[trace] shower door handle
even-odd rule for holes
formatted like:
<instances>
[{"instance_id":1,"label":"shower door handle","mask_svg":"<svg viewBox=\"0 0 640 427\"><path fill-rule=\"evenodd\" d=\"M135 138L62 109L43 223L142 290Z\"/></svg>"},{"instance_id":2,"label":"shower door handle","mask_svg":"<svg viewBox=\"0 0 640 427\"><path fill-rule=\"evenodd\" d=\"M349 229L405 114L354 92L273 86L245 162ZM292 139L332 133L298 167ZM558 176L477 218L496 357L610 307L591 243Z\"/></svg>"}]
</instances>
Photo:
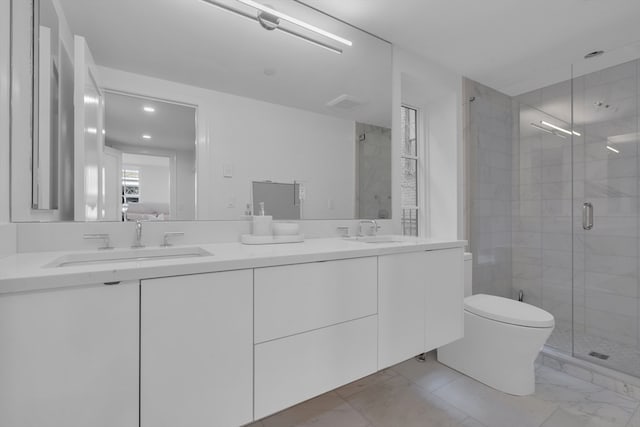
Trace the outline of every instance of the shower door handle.
<instances>
[{"instance_id":1,"label":"shower door handle","mask_svg":"<svg viewBox=\"0 0 640 427\"><path fill-rule=\"evenodd\" d=\"M583 224L583 229L586 230L591 230L593 227L593 207L592 203L586 201L583 205L582 220Z\"/></svg>"}]
</instances>

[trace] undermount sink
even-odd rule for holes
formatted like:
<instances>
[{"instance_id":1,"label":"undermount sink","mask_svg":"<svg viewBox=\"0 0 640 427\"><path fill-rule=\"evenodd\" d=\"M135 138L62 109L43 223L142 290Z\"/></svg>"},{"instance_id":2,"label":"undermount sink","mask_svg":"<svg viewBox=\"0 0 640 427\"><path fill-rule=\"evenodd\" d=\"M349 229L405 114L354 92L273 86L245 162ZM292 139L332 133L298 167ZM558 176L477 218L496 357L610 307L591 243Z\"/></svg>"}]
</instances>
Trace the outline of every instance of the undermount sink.
<instances>
[{"instance_id":1,"label":"undermount sink","mask_svg":"<svg viewBox=\"0 0 640 427\"><path fill-rule=\"evenodd\" d=\"M90 265L112 263L149 261L212 256L213 254L199 247L158 247L156 248L147 248L104 251L99 252L77 253L65 255L56 259L44 267L63 267L83 265Z\"/></svg>"},{"instance_id":2,"label":"undermount sink","mask_svg":"<svg viewBox=\"0 0 640 427\"><path fill-rule=\"evenodd\" d=\"M392 235L382 235L378 236L361 236L355 237L355 241L358 241L364 243L397 243L407 241L403 237Z\"/></svg>"}]
</instances>

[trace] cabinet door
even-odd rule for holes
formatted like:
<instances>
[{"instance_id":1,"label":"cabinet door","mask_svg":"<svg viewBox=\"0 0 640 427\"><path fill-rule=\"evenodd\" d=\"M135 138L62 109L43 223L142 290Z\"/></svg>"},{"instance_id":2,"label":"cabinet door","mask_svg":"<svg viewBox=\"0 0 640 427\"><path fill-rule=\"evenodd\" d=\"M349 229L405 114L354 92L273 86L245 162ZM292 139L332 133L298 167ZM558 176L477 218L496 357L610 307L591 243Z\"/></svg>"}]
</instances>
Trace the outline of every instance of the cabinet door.
<instances>
[{"instance_id":1,"label":"cabinet door","mask_svg":"<svg viewBox=\"0 0 640 427\"><path fill-rule=\"evenodd\" d=\"M462 248L451 249L437 250L425 252L424 264L428 272L425 305L425 351L429 351L463 337L464 309L464 261Z\"/></svg>"},{"instance_id":2,"label":"cabinet door","mask_svg":"<svg viewBox=\"0 0 640 427\"><path fill-rule=\"evenodd\" d=\"M425 343L425 291L428 280L428 270L425 264L426 252L409 253L379 256L378 267L379 317L379 370L393 365L423 352Z\"/></svg>"},{"instance_id":3,"label":"cabinet door","mask_svg":"<svg viewBox=\"0 0 640 427\"><path fill-rule=\"evenodd\" d=\"M243 425L253 420L253 281L252 270L235 271L146 280L142 281L141 326L141 427L211 426L222 427Z\"/></svg>"},{"instance_id":4,"label":"cabinet door","mask_svg":"<svg viewBox=\"0 0 640 427\"><path fill-rule=\"evenodd\" d=\"M18 294L0 295L0 411L0 425L15 427L37 426L42 427L138 427L139 299L139 281L110 286L100 285Z\"/></svg>"}]
</instances>

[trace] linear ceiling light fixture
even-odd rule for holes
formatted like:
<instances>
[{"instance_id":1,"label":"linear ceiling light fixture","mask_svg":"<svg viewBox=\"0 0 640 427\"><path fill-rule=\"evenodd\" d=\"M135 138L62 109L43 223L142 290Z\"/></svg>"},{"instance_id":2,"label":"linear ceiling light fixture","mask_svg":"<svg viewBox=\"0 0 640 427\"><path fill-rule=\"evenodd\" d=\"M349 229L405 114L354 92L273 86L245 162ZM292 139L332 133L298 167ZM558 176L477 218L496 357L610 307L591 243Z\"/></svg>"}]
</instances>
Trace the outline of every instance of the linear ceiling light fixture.
<instances>
[{"instance_id":1,"label":"linear ceiling light fixture","mask_svg":"<svg viewBox=\"0 0 640 427\"><path fill-rule=\"evenodd\" d=\"M546 126L550 127L566 134L571 135L581 136L581 134L575 131L570 131L561 127L554 125L545 121L541 121L540 123Z\"/></svg>"},{"instance_id":2,"label":"linear ceiling light fixture","mask_svg":"<svg viewBox=\"0 0 640 427\"><path fill-rule=\"evenodd\" d=\"M258 23L264 28L268 30L279 30L289 35L294 36L312 44L338 54L343 54L342 50L321 41L314 39L296 31L284 28L279 25L281 19L333 40L344 44L348 46L352 46L352 42L348 40L297 19L251 0L236 0L239 2L254 8L260 12L255 16L238 9L232 7L215 0L201 0L206 3Z\"/></svg>"},{"instance_id":3,"label":"linear ceiling light fixture","mask_svg":"<svg viewBox=\"0 0 640 427\"><path fill-rule=\"evenodd\" d=\"M344 44L348 46L352 46L352 42L348 40L324 30L285 14L277 11L270 7L263 5L252 0L236 0L241 3L279 18L318 34Z\"/></svg>"}]
</instances>

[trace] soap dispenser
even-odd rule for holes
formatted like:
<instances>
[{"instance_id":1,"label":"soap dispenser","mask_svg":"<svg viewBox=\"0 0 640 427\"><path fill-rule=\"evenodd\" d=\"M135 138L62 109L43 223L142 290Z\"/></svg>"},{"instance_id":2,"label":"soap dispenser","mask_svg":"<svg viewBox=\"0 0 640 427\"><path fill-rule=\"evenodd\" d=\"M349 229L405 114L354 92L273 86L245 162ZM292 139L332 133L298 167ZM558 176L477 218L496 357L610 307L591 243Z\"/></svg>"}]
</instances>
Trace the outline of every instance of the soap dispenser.
<instances>
[{"instance_id":1,"label":"soap dispenser","mask_svg":"<svg viewBox=\"0 0 640 427\"><path fill-rule=\"evenodd\" d=\"M272 235L272 216L268 215L265 215L265 209L264 202L259 202L260 210L259 215L253 215L253 235Z\"/></svg>"}]
</instances>

